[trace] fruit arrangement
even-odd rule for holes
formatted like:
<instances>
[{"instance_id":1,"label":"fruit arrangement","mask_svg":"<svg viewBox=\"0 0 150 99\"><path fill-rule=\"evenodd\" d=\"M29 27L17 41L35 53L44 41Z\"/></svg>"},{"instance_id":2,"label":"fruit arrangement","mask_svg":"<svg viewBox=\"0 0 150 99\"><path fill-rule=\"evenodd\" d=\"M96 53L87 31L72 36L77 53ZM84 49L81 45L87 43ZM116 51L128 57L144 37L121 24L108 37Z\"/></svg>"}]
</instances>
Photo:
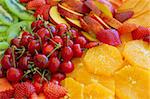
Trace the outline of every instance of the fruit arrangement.
<instances>
[{"instance_id":1,"label":"fruit arrangement","mask_svg":"<svg viewBox=\"0 0 150 99\"><path fill-rule=\"evenodd\" d=\"M145 21L140 23L143 14L147 20L149 19L148 15L149 11L147 5L150 5L149 0L142 0L144 1L136 0L135 4L131 5L133 1L131 0L18 0L0 0L0 24L0 34L1 32L0 39L4 42L0 42L0 50L4 53L0 63L1 64L0 71L0 97L3 99L11 98L20 99L24 98L31 99L99 99L100 96L103 99L139 99L137 98L148 99L149 95L148 92L149 88L148 84L150 63L150 35L149 22L147 25ZM12 21L9 19L15 19ZM14 15L14 17L9 17Z\"/></svg>"}]
</instances>

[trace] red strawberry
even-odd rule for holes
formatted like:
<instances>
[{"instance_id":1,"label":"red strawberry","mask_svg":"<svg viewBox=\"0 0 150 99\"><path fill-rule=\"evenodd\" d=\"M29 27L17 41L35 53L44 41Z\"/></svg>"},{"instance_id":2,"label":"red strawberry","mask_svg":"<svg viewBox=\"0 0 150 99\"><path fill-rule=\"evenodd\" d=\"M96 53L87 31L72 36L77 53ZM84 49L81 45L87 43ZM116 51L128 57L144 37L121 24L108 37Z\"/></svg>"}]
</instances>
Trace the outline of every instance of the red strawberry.
<instances>
[{"instance_id":1,"label":"red strawberry","mask_svg":"<svg viewBox=\"0 0 150 99\"><path fill-rule=\"evenodd\" d=\"M132 34L132 36L134 40L137 39L142 39L146 36L150 35L150 33L149 29L142 26L139 26L138 28L131 32Z\"/></svg>"},{"instance_id":2,"label":"red strawberry","mask_svg":"<svg viewBox=\"0 0 150 99\"><path fill-rule=\"evenodd\" d=\"M33 0L29 2L28 1L26 8L29 10L35 10L45 4L46 4L45 0Z\"/></svg>"},{"instance_id":3,"label":"red strawberry","mask_svg":"<svg viewBox=\"0 0 150 99\"><path fill-rule=\"evenodd\" d=\"M102 30L98 32L97 33L96 35L97 39L104 43L111 45L116 46L121 44L121 39L120 41L119 33L114 29L105 29L107 30Z\"/></svg>"},{"instance_id":4,"label":"red strawberry","mask_svg":"<svg viewBox=\"0 0 150 99\"><path fill-rule=\"evenodd\" d=\"M48 99L58 99L65 96L67 94L67 90L63 87L62 86L49 82L51 83L46 83L43 87L43 91L45 95Z\"/></svg>"},{"instance_id":5,"label":"red strawberry","mask_svg":"<svg viewBox=\"0 0 150 99\"><path fill-rule=\"evenodd\" d=\"M8 99L12 98L14 91L13 87L11 85L6 78L0 78L0 99Z\"/></svg>"},{"instance_id":6,"label":"red strawberry","mask_svg":"<svg viewBox=\"0 0 150 99\"><path fill-rule=\"evenodd\" d=\"M135 24L127 23L125 23L119 27L118 30L119 34L122 35L120 34L130 33L136 29L137 29L137 25Z\"/></svg>"},{"instance_id":7,"label":"red strawberry","mask_svg":"<svg viewBox=\"0 0 150 99\"><path fill-rule=\"evenodd\" d=\"M15 89L14 95L15 99L18 99L29 98L31 94L32 95L35 91L35 88L34 87L31 83L27 82L21 82L23 83L18 83L14 85L14 89Z\"/></svg>"},{"instance_id":8,"label":"red strawberry","mask_svg":"<svg viewBox=\"0 0 150 99\"><path fill-rule=\"evenodd\" d=\"M134 14L134 12L132 11L127 11L125 12L117 13L116 12L115 17L118 21L123 22L127 20L133 16Z\"/></svg>"}]
</instances>

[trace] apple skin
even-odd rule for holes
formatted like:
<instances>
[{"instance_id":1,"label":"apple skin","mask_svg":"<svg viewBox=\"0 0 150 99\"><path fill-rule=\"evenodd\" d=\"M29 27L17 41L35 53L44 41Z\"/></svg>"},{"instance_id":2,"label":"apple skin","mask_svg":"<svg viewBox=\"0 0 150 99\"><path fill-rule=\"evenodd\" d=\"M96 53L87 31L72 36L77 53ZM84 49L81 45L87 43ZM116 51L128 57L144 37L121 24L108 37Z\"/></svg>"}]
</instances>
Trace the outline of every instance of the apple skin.
<instances>
[{"instance_id":1,"label":"apple skin","mask_svg":"<svg viewBox=\"0 0 150 99\"><path fill-rule=\"evenodd\" d=\"M80 22L80 20L76 19L72 19L65 17L65 18L70 25L71 26L77 28L79 30L83 29L82 28Z\"/></svg>"},{"instance_id":2,"label":"apple skin","mask_svg":"<svg viewBox=\"0 0 150 99\"><path fill-rule=\"evenodd\" d=\"M62 16L65 16L69 18L76 19L80 19L78 18L83 17L83 15L79 13L67 8L64 6L60 4L57 5L58 11Z\"/></svg>"}]
</instances>

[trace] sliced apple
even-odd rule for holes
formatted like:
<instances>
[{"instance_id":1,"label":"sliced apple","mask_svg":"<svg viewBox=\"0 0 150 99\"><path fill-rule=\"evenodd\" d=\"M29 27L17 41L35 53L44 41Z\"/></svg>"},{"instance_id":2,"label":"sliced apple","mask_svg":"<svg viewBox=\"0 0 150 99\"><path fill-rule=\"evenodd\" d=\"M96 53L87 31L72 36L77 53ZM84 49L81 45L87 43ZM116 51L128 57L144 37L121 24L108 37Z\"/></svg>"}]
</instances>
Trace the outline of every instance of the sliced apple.
<instances>
[{"instance_id":1,"label":"sliced apple","mask_svg":"<svg viewBox=\"0 0 150 99\"><path fill-rule=\"evenodd\" d=\"M90 16L96 20L106 29L110 29L110 28L100 17L93 13L90 13Z\"/></svg>"},{"instance_id":2,"label":"sliced apple","mask_svg":"<svg viewBox=\"0 0 150 99\"><path fill-rule=\"evenodd\" d=\"M77 19L73 19L66 17L65 18L70 25L71 26L72 26L78 29L81 29L81 25L79 20Z\"/></svg>"},{"instance_id":3,"label":"sliced apple","mask_svg":"<svg viewBox=\"0 0 150 99\"><path fill-rule=\"evenodd\" d=\"M81 34L85 37L87 38L85 39L88 39L90 41L99 41L96 39L96 35L94 38L92 34L91 36L89 33L82 31L81 30Z\"/></svg>"},{"instance_id":4,"label":"sliced apple","mask_svg":"<svg viewBox=\"0 0 150 99\"><path fill-rule=\"evenodd\" d=\"M93 1L94 0L87 0L84 2L86 6L90 8L94 13L98 15L98 16L102 13Z\"/></svg>"},{"instance_id":5,"label":"sliced apple","mask_svg":"<svg viewBox=\"0 0 150 99\"><path fill-rule=\"evenodd\" d=\"M78 18L83 17L83 14L81 14L72 10L71 10L60 4L58 4L58 12L63 16L65 16L69 18L76 19L80 19Z\"/></svg>"},{"instance_id":6,"label":"sliced apple","mask_svg":"<svg viewBox=\"0 0 150 99\"><path fill-rule=\"evenodd\" d=\"M100 15L100 16L104 22L113 28L117 29L123 24L114 18L107 16L103 14Z\"/></svg>"},{"instance_id":7,"label":"sliced apple","mask_svg":"<svg viewBox=\"0 0 150 99\"><path fill-rule=\"evenodd\" d=\"M94 2L98 9L104 13L106 15L112 17L113 16L111 11L109 7L109 6L106 5L105 2L101 2L106 0L98 0L100 1L94 0Z\"/></svg>"},{"instance_id":8,"label":"sliced apple","mask_svg":"<svg viewBox=\"0 0 150 99\"><path fill-rule=\"evenodd\" d=\"M87 32L90 31L88 27L88 24L82 19L84 18L80 18L80 23L82 27L83 30Z\"/></svg>"},{"instance_id":9,"label":"sliced apple","mask_svg":"<svg viewBox=\"0 0 150 99\"><path fill-rule=\"evenodd\" d=\"M53 8L52 6L49 12L50 17L50 21L55 24L58 24L63 23L69 26L69 25L66 21L66 20L61 17L60 14L57 9L57 6L53 6Z\"/></svg>"}]
</instances>

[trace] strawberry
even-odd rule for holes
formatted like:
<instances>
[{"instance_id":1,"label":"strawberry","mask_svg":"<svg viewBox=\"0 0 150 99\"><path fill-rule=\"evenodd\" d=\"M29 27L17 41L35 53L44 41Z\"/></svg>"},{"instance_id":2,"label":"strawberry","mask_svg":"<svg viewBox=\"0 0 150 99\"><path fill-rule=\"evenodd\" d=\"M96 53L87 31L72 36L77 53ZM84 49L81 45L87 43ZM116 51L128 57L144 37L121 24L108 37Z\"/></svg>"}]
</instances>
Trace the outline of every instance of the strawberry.
<instances>
[{"instance_id":1,"label":"strawberry","mask_svg":"<svg viewBox=\"0 0 150 99\"><path fill-rule=\"evenodd\" d=\"M120 34L130 33L136 29L138 28L136 24L126 23L125 23L119 27L118 30L119 34L122 35Z\"/></svg>"},{"instance_id":2,"label":"strawberry","mask_svg":"<svg viewBox=\"0 0 150 99\"><path fill-rule=\"evenodd\" d=\"M33 1L28 2L26 6L27 9L30 10L35 10L45 4L46 4L45 0L31 0Z\"/></svg>"},{"instance_id":3,"label":"strawberry","mask_svg":"<svg viewBox=\"0 0 150 99\"><path fill-rule=\"evenodd\" d=\"M67 90L63 87L59 85L49 82L50 83L46 83L43 87L43 91L45 96L49 99L58 99L65 96L67 94Z\"/></svg>"},{"instance_id":4,"label":"strawberry","mask_svg":"<svg viewBox=\"0 0 150 99\"><path fill-rule=\"evenodd\" d=\"M137 39L142 39L146 36L150 35L150 33L149 29L142 26L139 26L138 28L131 32L132 33L132 37L134 40Z\"/></svg>"},{"instance_id":5,"label":"strawberry","mask_svg":"<svg viewBox=\"0 0 150 99\"><path fill-rule=\"evenodd\" d=\"M121 22L123 22L127 20L133 16L134 14L134 12L132 11L125 11L127 12L115 13L115 17L114 15L115 19L116 19Z\"/></svg>"},{"instance_id":6,"label":"strawberry","mask_svg":"<svg viewBox=\"0 0 150 99\"><path fill-rule=\"evenodd\" d=\"M14 85L14 91L15 89L14 95L15 99L29 98L35 91L35 89L33 85L31 83L27 82L21 82L23 83L18 83Z\"/></svg>"},{"instance_id":7,"label":"strawberry","mask_svg":"<svg viewBox=\"0 0 150 99\"><path fill-rule=\"evenodd\" d=\"M104 43L111 45L116 46L121 44L121 39L120 41L119 33L114 29L105 29L107 30L102 30L98 32L97 32L96 36L98 40Z\"/></svg>"},{"instance_id":8,"label":"strawberry","mask_svg":"<svg viewBox=\"0 0 150 99\"><path fill-rule=\"evenodd\" d=\"M11 85L6 78L0 78L0 99L8 99L12 98L14 91L13 87Z\"/></svg>"}]
</instances>

